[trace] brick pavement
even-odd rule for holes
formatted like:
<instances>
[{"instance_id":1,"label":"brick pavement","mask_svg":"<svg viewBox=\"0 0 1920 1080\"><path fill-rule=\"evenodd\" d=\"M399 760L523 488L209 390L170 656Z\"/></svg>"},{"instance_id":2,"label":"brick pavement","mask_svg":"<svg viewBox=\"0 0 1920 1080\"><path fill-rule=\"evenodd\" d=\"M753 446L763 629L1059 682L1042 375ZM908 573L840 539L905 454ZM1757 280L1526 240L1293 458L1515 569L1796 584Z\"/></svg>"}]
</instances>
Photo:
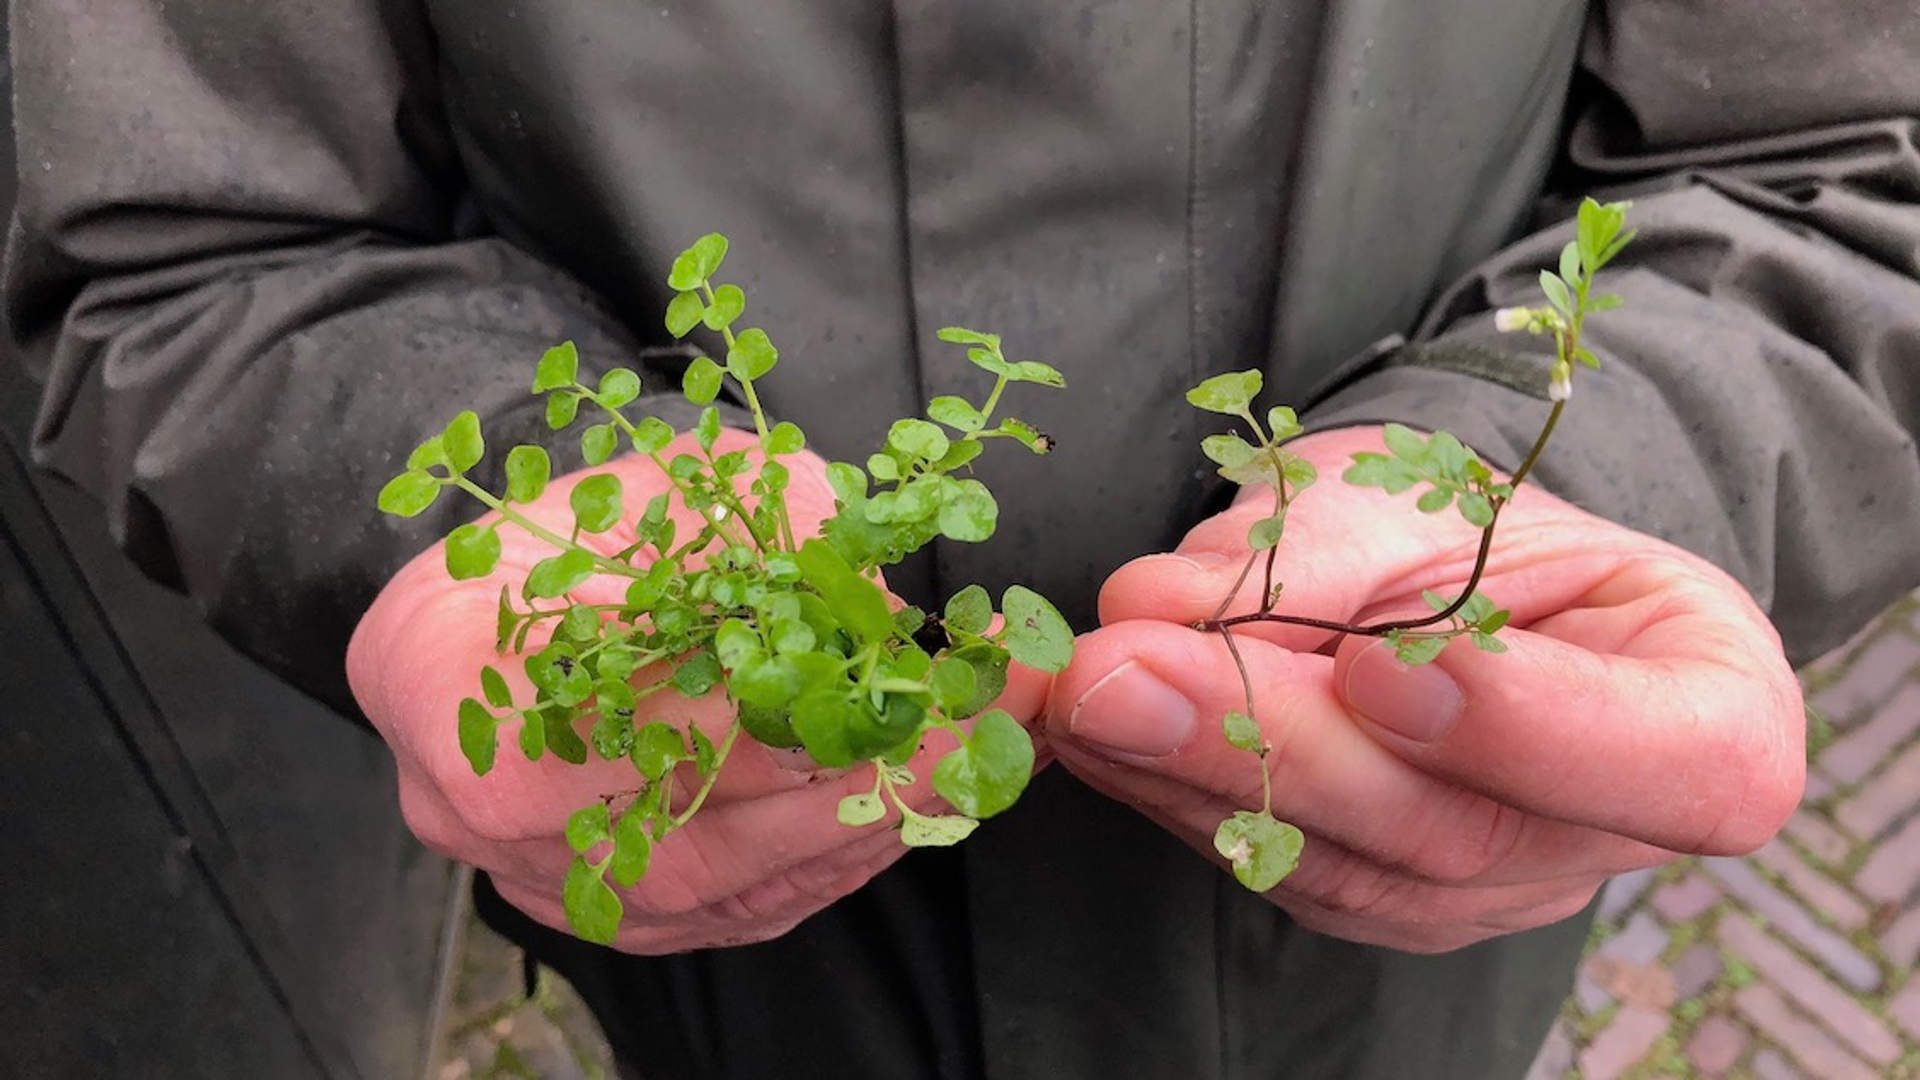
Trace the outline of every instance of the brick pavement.
<instances>
[{"instance_id":1,"label":"brick pavement","mask_svg":"<svg viewBox=\"0 0 1920 1080\"><path fill-rule=\"evenodd\" d=\"M1803 673L1816 711L1808 796L1779 839L1750 858L1686 860L1655 872L1624 876L1608 888L1588 959L1528 1080L1920 1080L1920 804L1920 593L1901 602L1860 638ZM524 990L517 951L473 924L434 1080L601 1080L612 1075L604 1043L572 993L557 979L544 975L531 997Z\"/></svg>"}]
</instances>

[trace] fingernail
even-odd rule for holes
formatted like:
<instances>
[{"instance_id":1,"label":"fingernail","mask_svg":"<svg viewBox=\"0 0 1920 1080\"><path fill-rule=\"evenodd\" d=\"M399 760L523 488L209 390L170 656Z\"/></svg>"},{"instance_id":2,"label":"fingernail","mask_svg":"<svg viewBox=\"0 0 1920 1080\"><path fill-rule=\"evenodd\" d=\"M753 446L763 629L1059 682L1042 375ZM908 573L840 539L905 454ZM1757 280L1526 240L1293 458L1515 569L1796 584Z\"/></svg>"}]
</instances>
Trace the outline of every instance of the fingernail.
<instances>
[{"instance_id":1,"label":"fingernail","mask_svg":"<svg viewBox=\"0 0 1920 1080\"><path fill-rule=\"evenodd\" d=\"M1216 552L1194 552L1192 553L1170 553L1161 557L1179 560L1202 572L1214 571L1235 561L1230 557Z\"/></svg>"},{"instance_id":2,"label":"fingernail","mask_svg":"<svg viewBox=\"0 0 1920 1080\"><path fill-rule=\"evenodd\" d=\"M1423 743L1435 742L1450 730L1461 712L1465 700L1457 683L1436 663L1412 666L1399 662L1390 643L1381 640L1362 651L1349 667L1343 692L1348 706L1377 725L1410 740Z\"/></svg>"},{"instance_id":3,"label":"fingernail","mask_svg":"<svg viewBox=\"0 0 1920 1080\"><path fill-rule=\"evenodd\" d=\"M1068 733L1078 740L1109 751L1149 758L1168 756L1185 743L1194 731L1197 713L1191 701L1134 661L1127 661L1099 680L1076 702L1068 720Z\"/></svg>"}]
</instances>

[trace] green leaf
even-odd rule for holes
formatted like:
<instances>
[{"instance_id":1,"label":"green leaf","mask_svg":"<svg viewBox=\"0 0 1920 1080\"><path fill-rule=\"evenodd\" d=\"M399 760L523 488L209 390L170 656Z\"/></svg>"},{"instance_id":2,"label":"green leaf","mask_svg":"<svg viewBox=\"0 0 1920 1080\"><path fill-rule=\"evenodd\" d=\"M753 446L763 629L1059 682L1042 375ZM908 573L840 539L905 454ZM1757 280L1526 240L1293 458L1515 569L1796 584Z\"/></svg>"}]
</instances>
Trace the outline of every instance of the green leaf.
<instances>
[{"instance_id":1,"label":"green leaf","mask_svg":"<svg viewBox=\"0 0 1920 1080\"><path fill-rule=\"evenodd\" d=\"M446 537L445 562L448 575L455 580L469 580L486 576L494 570L501 553L501 541L495 529L467 523L455 529Z\"/></svg>"},{"instance_id":2,"label":"green leaf","mask_svg":"<svg viewBox=\"0 0 1920 1080\"><path fill-rule=\"evenodd\" d=\"M549 395L546 401L546 422L551 430L561 430L571 424L577 417L580 394L564 391L555 391Z\"/></svg>"},{"instance_id":3,"label":"green leaf","mask_svg":"<svg viewBox=\"0 0 1920 1080\"><path fill-rule=\"evenodd\" d=\"M1424 513L1434 513L1444 509L1451 505L1455 494L1448 489L1433 487L1420 495L1416 503L1417 509Z\"/></svg>"},{"instance_id":4,"label":"green leaf","mask_svg":"<svg viewBox=\"0 0 1920 1080\"><path fill-rule=\"evenodd\" d=\"M737 711L742 728L755 740L769 747L790 748L801 746L802 742L794 730L790 711L785 709L772 710L743 706Z\"/></svg>"},{"instance_id":5,"label":"green leaf","mask_svg":"<svg viewBox=\"0 0 1920 1080\"><path fill-rule=\"evenodd\" d=\"M407 463L408 470L426 470L436 465L448 465L449 462L442 435L436 434L423 442L410 453Z\"/></svg>"},{"instance_id":6,"label":"green leaf","mask_svg":"<svg viewBox=\"0 0 1920 1080\"><path fill-rule=\"evenodd\" d=\"M1034 361L1022 361L1009 365L1009 377L1011 381L1036 384L1054 388L1062 388L1066 385L1064 377L1058 370L1049 365Z\"/></svg>"},{"instance_id":7,"label":"green leaf","mask_svg":"<svg viewBox=\"0 0 1920 1080\"><path fill-rule=\"evenodd\" d=\"M972 348L968 350L968 359L976 366L1000 378L1013 379L1013 370L999 351L997 344L992 347Z\"/></svg>"},{"instance_id":8,"label":"green leaf","mask_svg":"<svg viewBox=\"0 0 1920 1080\"><path fill-rule=\"evenodd\" d=\"M1226 738L1230 745L1238 749L1258 754L1264 754L1267 748L1262 730L1254 719L1247 713L1235 710L1227 713L1223 721L1223 728Z\"/></svg>"},{"instance_id":9,"label":"green leaf","mask_svg":"<svg viewBox=\"0 0 1920 1080\"><path fill-rule=\"evenodd\" d=\"M1480 630L1485 633L1492 634L1505 627L1511 619L1512 611L1504 610L1496 610L1476 621Z\"/></svg>"},{"instance_id":10,"label":"green leaf","mask_svg":"<svg viewBox=\"0 0 1920 1080\"><path fill-rule=\"evenodd\" d=\"M707 693L722 680L723 672L719 659L711 650L704 649L684 658L674 671L671 681L676 691L689 698L697 698Z\"/></svg>"},{"instance_id":11,"label":"green leaf","mask_svg":"<svg viewBox=\"0 0 1920 1080\"><path fill-rule=\"evenodd\" d=\"M705 311L704 322L709 330L719 331L731 326L744 312L745 294L738 285L725 284L715 288L712 302Z\"/></svg>"},{"instance_id":12,"label":"green leaf","mask_svg":"<svg viewBox=\"0 0 1920 1080\"><path fill-rule=\"evenodd\" d=\"M1464 622L1477 625L1493 616L1497 610L1495 603L1485 595L1476 591L1467 600L1458 613Z\"/></svg>"},{"instance_id":13,"label":"green leaf","mask_svg":"<svg viewBox=\"0 0 1920 1080\"><path fill-rule=\"evenodd\" d=\"M762 378L776 365L778 353L765 332L758 328L750 328L739 334L727 354L726 369L743 382Z\"/></svg>"},{"instance_id":14,"label":"green leaf","mask_svg":"<svg viewBox=\"0 0 1920 1080\"><path fill-rule=\"evenodd\" d=\"M601 406L611 409L622 407L637 399L641 390L640 377L630 369L617 367L608 371L600 380L598 391Z\"/></svg>"},{"instance_id":15,"label":"green leaf","mask_svg":"<svg viewBox=\"0 0 1920 1080\"><path fill-rule=\"evenodd\" d=\"M977 432L985 426L986 418L977 408L963 398L949 395L934 398L929 404L926 414L932 419L964 433Z\"/></svg>"},{"instance_id":16,"label":"green leaf","mask_svg":"<svg viewBox=\"0 0 1920 1080\"><path fill-rule=\"evenodd\" d=\"M990 596L983 587L977 584L970 584L949 599L944 610L944 621L950 629L961 633L978 635L985 632L990 623L993 612Z\"/></svg>"},{"instance_id":17,"label":"green leaf","mask_svg":"<svg viewBox=\"0 0 1920 1080\"><path fill-rule=\"evenodd\" d=\"M644 876L650 863L651 842L645 830L646 815L628 810L613 827L614 852L609 867L615 882L623 888L630 888Z\"/></svg>"},{"instance_id":18,"label":"green leaf","mask_svg":"<svg viewBox=\"0 0 1920 1080\"><path fill-rule=\"evenodd\" d=\"M1458 508L1463 518L1473 526L1484 529L1492 525L1494 520L1494 513L1492 504L1486 497L1476 492L1461 493Z\"/></svg>"},{"instance_id":19,"label":"green leaf","mask_svg":"<svg viewBox=\"0 0 1920 1080\"><path fill-rule=\"evenodd\" d=\"M1035 757L1031 736L1007 712L993 708L980 716L970 737L936 764L932 780L935 790L960 812L973 818L988 818L1012 806L1024 791L1032 774Z\"/></svg>"},{"instance_id":20,"label":"green leaf","mask_svg":"<svg viewBox=\"0 0 1920 1080\"><path fill-rule=\"evenodd\" d=\"M1284 454L1284 479L1296 494L1318 481L1318 470L1312 463L1303 458Z\"/></svg>"},{"instance_id":21,"label":"green leaf","mask_svg":"<svg viewBox=\"0 0 1920 1080\"><path fill-rule=\"evenodd\" d=\"M565 643L555 642L525 660L525 668L531 682L556 704L568 710L583 702L593 692L593 677L584 664L579 663L573 648Z\"/></svg>"},{"instance_id":22,"label":"green leaf","mask_svg":"<svg viewBox=\"0 0 1920 1080\"><path fill-rule=\"evenodd\" d=\"M1385 444L1394 457L1411 464L1421 464L1426 462L1428 455L1428 440L1412 429L1397 423L1389 423L1384 426L1383 437Z\"/></svg>"},{"instance_id":23,"label":"green leaf","mask_svg":"<svg viewBox=\"0 0 1920 1080\"><path fill-rule=\"evenodd\" d=\"M683 376L683 393L690 402L697 405L706 405L717 399L722 383L722 370L710 357L700 356L691 362Z\"/></svg>"},{"instance_id":24,"label":"green leaf","mask_svg":"<svg viewBox=\"0 0 1920 1080\"><path fill-rule=\"evenodd\" d=\"M989 707L1006 688L1010 654L1004 649L989 642L982 641L966 645L954 650L949 654L950 658L966 662L973 670L975 678L975 693L967 703L947 709L949 718L957 720L970 717Z\"/></svg>"},{"instance_id":25,"label":"green leaf","mask_svg":"<svg viewBox=\"0 0 1920 1080\"><path fill-rule=\"evenodd\" d=\"M907 847L947 847L962 841L979 826L978 820L961 816L946 815L931 817L916 814L905 817L901 827L901 841Z\"/></svg>"},{"instance_id":26,"label":"green leaf","mask_svg":"<svg viewBox=\"0 0 1920 1080\"><path fill-rule=\"evenodd\" d=\"M569 925L581 939L598 944L610 944L617 936L623 908L617 894L604 881L599 870L582 858L576 857L570 867L563 885L563 905Z\"/></svg>"},{"instance_id":27,"label":"green leaf","mask_svg":"<svg viewBox=\"0 0 1920 1080\"><path fill-rule=\"evenodd\" d=\"M1208 411L1238 415L1248 412L1252 402L1262 388L1263 379L1259 369L1223 374L1210 378L1186 393L1186 400L1193 406Z\"/></svg>"},{"instance_id":28,"label":"green leaf","mask_svg":"<svg viewBox=\"0 0 1920 1080\"><path fill-rule=\"evenodd\" d=\"M596 845L611 838L611 827L608 806L604 803L596 803L573 813L566 823L564 833L567 844L576 854L585 855Z\"/></svg>"},{"instance_id":29,"label":"green leaf","mask_svg":"<svg viewBox=\"0 0 1920 1080\"><path fill-rule=\"evenodd\" d=\"M1422 600L1436 613L1445 611L1452 606L1452 599L1437 591L1430 589L1422 589Z\"/></svg>"},{"instance_id":30,"label":"green leaf","mask_svg":"<svg viewBox=\"0 0 1920 1080\"><path fill-rule=\"evenodd\" d=\"M591 555L584 550L572 549L536 563L529 573L523 589L528 597L553 598L562 596L590 579L594 574L595 566Z\"/></svg>"},{"instance_id":31,"label":"green leaf","mask_svg":"<svg viewBox=\"0 0 1920 1080\"><path fill-rule=\"evenodd\" d=\"M605 532L619 522L623 509L623 487L619 478L611 474L594 474L580 481L570 492L569 500L577 526L583 533L594 534Z\"/></svg>"},{"instance_id":32,"label":"green leaf","mask_svg":"<svg viewBox=\"0 0 1920 1080\"><path fill-rule=\"evenodd\" d=\"M572 726L568 710L564 708L551 709L543 721L546 747L557 757L566 762L577 765L584 764L588 758L588 749Z\"/></svg>"},{"instance_id":33,"label":"green leaf","mask_svg":"<svg viewBox=\"0 0 1920 1080\"><path fill-rule=\"evenodd\" d=\"M522 715L522 725L517 739L523 755L530 761L538 761L544 754L546 748L545 723L539 712L529 712Z\"/></svg>"},{"instance_id":34,"label":"green leaf","mask_svg":"<svg viewBox=\"0 0 1920 1080\"><path fill-rule=\"evenodd\" d=\"M424 471L410 470L396 476L384 486L378 496L377 505L385 513L405 518L417 516L432 504L441 490L441 482Z\"/></svg>"},{"instance_id":35,"label":"green leaf","mask_svg":"<svg viewBox=\"0 0 1920 1080\"><path fill-rule=\"evenodd\" d=\"M1398 661L1408 666L1419 666L1435 660L1445 649L1449 639L1441 636L1414 636L1397 633L1389 635L1388 640L1393 644Z\"/></svg>"},{"instance_id":36,"label":"green leaf","mask_svg":"<svg viewBox=\"0 0 1920 1080\"><path fill-rule=\"evenodd\" d=\"M510 688L501 674L491 666L482 666L480 677L483 695L488 704L501 708L511 708L513 703Z\"/></svg>"},{"instance_id":37,"label":"green leaf","mask_svg":"<svg viewBox=\"0 0 1920 1080\"><path fill-rule=\"evenodd\" d=\"M950 715L956 709L963 708L972 701L978 687L978 681L973 666L965 661L949 656L937 662L930 673L929 685L937 704Z\"/></svg>"},{"instance_id":38,"label":"green leaf","mask_svg":"<svg viewBox=\"0 0 1920 1080\"><path fill-rule=\"evenodd\" d=\"M1484 651L1495 654L1507 652L1508 647L1504 642L1489 633L1481 631L1476 631L1471 634L1471 639L1474 645Z\"/></svg>"},{"instance_id":39,"label":"green leaf","mask_svg":"<svg viewBox=\"0 0 1920 1080\"><path fill-rule=\"evenodd\" d=\"M705 306L698 291L681 291L675 295L666 308L664 323L671 335L676 339L684 338L693 328L701 323L705 313Z\"/></svg>"},{"instance_id":40,"label":"green leaf","mask_svg":"<svg viewBox=\"0 0 1920 1080\"><path fill-rule=\"evenodd\" d=\"M998 506L988 488L980 481L968 479L957 482L955 491L939 508L937 522L942 534L955 541L974 543L984 541L991 537L996 527Z\"/></svg>"},{"instance_id":41,"label":"green leaf","mask_svg":"<svg viewBox=\"0 0 1920 1080\"><path fill-rule=\"evenodd\" d=\"M1581 279L1580 245L1575 241L1565 245L1560 253L1559 264L1559 275L1565 282L1574 283Z\"/></svg>"},{"instance_id":42,"label":"green leaf","mask_svg":"<svg viewBox=\"0 0 1920 1080\"><path fill-rule=\"evenodd\" d=\"M675 434L674 429L663 420L650 416L643 419L636 427L632 440L635 450L644 454L657 454L671 442Z\"/></svg>"},{"instance_id":43,"label":"green leaf","mask_svg":"<svg viewBox=\"0 0 1920 1080\"><path fill-rule=\"evenodd\" d=\"M528 503L538 499L545 489L550 479L551 463L547 452L538 446L520 445L513 447L506 458L507 498L511 502Z\"/></svg>"},{"instance_id":44,"label":"green leaf","mask_svg":"<svg viewBox=\"0 0 1920 1080\"><path fill-rule=\"evenodd\" d=\"M1001 608L1006 618L1006 647L1014 659L1028 666L1052 673L1063 671L1072 658L1073 634L1071 628L1053 605L1038 593L1019 585L1009 587L1003 595Z\"/></svg>"},{"instance_id":45,"label":"green leaf","mask_svg":"<svg viewBox=\"0 0 1920 1080\"><path fill-rule=\"evenodd\" d=\"M457 733L460 747L476 776L484 776L490 771L494 763L497 750L496 728L498 722L480 701L467 697L459 703Z\"/></svg>"},{"instance_id":46,"label":"green leaf","mask_svg":"<svg viewBox=\"0 0 1920 1080\"><path fill-rule=\"evenodd\" d=\"M612 425L607 423L591 425L582 434L581 444L583 457L588 466L598 466L608 460L617 447L618 437Z\"/></svg>"},{"instance_id":47,"label":"green leaf","mask_svg":"<svg viewBox=\"0 0 1920 1080\"><path fill-rule=\"evenodd\" d=\"M997 335L980 332L956 326L940 328L935 335L940 341L955 344L976 345L998 350L1002 339Z\"/></svg>"},{"instance_id":48,"label":"green leaf","mask_svg":"<svg viewBox=\"0 0 1920 1080\"><path fill-rule=\"evenodd\" d=\"M1237 434L1216 434L1202 439L1202 449L1204 454L1221 467L1228 469L1242 467L1262 456L1260 451Z\"/></svg>"},{"instance_id":49,"label":"green leaf","mask_svg":"<svg viewBox=\"0 0 1920 1080\"><path fill-rule=\"evenodd\" d=\"M1542 270L1540 274L1540 285L1550 304L1558 311L1570 318L1573 312L1573 302L1566 283L1551 271Z\"/></svg>"},{"instance_id":50,"label":"green leaf","mask_svg":"<svg viewBox=\"0 0 1920 1080\"><path fill-rule=\"evenodd\" d=\"M578 352L573 342L567 341L546 350L537 366L532 392L536 394L571 386L576 382L578 369Z\"/></svg>"},{"instance_id":51,"label":"green leaf","mask_svg":"<svg viewBox=\"0 0 1920 1080\"><path fill-rule=\"evenodd\" d=\"M638 771L650 782L659 782L677 762L688 759L685 743L680 732L666 723L655 721L642 726L636 731L629 757Z\"/></svg>"},{"instance_id":52,"label":"green leaf","mask_svg":"<svg viewBox=\"0 0 1920 1080\"><path fill-rule=\"evenodd\" d=\"M895 450L910 457L937 460L945 455L949 447L949 440L946 434L933 423L915 418L908 418L895 421L888 433L887 444Z\"/></svg>"},{"instance_id":53,"label":"green leaf","mask_svg":"<svg viewBox=\"0 0 1920 1080\"><path fill-rule=\"evenodd\" d=\"M853 570L837 551L819 538L806 540L795 555L804 579L816 589L836 618L862 642L886 641L891 635L892 623L891 611L880 588Z\"/></svg>"},{"instance_id":54,"label":"green leaf","mask_svg":"<svg viewBox=\"0 0 1920 1080\"><path fill-rule=\"evenodd\" d=\"M740 663L728 681L730 693L741 703L767 709L786 708L802 690L802 674L789 656L757 653Z\"/></svg>"},{"instance_id":55,"label":"green leaf","mask_svg":"<svg viewBox=\"0 0 1920 1080\"><path fill-rule=\"evenodd\" d=\"M697 773L704 778L712 775L718 765L718 751L711 739L698 726L690 725L688 729L693 749L693 756Z\"/></svg>"},{"instance_id":56,"label":"green leaf","mask_svg":"<svg viewBox=\"0 0 1920 1080\"><path fill-rule=\"evenodd\" d=\"M1611 293L1593 295L1589 301L1589 311L1596 313L1602 313L1618 309L1624 304L1624 300L1620 295ZM1596 361L1592 366L1598 366Z\"/></svg>"},{"instance_id":57,"label":"green leaf","mask_svg":"<svg viewBox=\"0 0 1920 1080\"><path fill-rule=\"evenodd\" d=\"M782 421L774 426L768 436L767 450L769 454L780 456L796 454L806 447L806 440L802 429L792 422Z\"/></svg>"},{"instance_id":58,"label":"green leaf","mask_svg":"<svg viewBox=\"0 0 1920 1080\"><path fill-rule=\"evenodd\" d=\"M1298 828L1275 819L1268 813L1238 811L1218 827L1214 841L1216 850L1227 859L1237 880L1250 890L1263 893L1277 887L1295 868L1304 845L1304 836Z\"/></svg>"},{"instance_id":59,"label":"green leaf","mask_svg":"<svg viewBox=\"0 0 1920 1080\"><path fill-rule=\"evenodd\" d=\"M1029 424L1013 418L1004 418L995 431L1014 438L1036 454L1045 454L1051 451L1054 445L1052 437Z\"/></svg>"},{"instance_id":60,"label":"green leaf","mask_svg":"<svg viewBox=\"0 0 1920 1080\"><path fill-rule=\"evenodd\" d=\"M702 237L677 257L672 265L667 283L670 288L683 291L696 290L715 273L723 261L728 245L726 237L716 232Z\"/></svg>"},{"instance_id":61,"label":"green leaf","mask_svg":"<svg viewBox=\"0 0 1920 1080\"><path fill-rule=\"evenodd\" d=\"M1268 413L1269 436L1276 443L1290 439L1300 434L1303 429L1293 408L1286 406L1274 406Z\"/></svg>"},{"instance_id":62,"label":"green leaf","mask_svg":"<svg viewBox=\"0 0 1920 1080\"><path fill-rule=\"evenodd\" d=\"M836 817L840 824L851 827L862 827L879 821L887 814L881 796L874 792L864 792L845 797L838 803Z\"/></svg>"},{"instance_id":63,"label":"green leaf","mask_svg":"<svg viewBox=\"0 0 1920 1080\"><path fill-rule=\"evenodd\" d=\"M717 441L721 430L721 425L717 408L710 405L699 414L694 430L696 441L702 450L710 452Z\"/></svg>"},{"instance_id":64,"label":"green leaf","mask_svg":"<svg viewBox=\"0 0 1920 1080\"><path fill-rule=\"evenodd\" d=\"M1284 532L1285 518L1284 513L1257 520L1249 529L1249 544L1254 551L1265 551L1278 545Z\"/></svg>"}]
</instances>

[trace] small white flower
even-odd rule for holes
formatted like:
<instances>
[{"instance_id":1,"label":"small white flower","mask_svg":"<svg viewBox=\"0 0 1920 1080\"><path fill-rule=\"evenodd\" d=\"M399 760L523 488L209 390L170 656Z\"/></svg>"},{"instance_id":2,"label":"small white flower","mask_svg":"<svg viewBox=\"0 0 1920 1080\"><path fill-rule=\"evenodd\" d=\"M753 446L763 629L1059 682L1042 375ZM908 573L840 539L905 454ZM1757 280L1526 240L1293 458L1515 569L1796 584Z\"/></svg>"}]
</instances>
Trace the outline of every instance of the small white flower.
<instances>
[{"instance_id":1,"label":"small white flower","mask_svg":"<svg viewBox=\"0 0 1920 1080\"><path fill-rule=\"evenodd\" d=\"M729 511L726 506L722 505L713 507L712 518L715 523L725 520L728 515Z\"/></svg>"},{"instance_id":2,"label":"small white flower","mask_svg":"<svg viewBox=\"0 0 1920 1080\"><path fill-rule=\"evenodd\" d=\"M1534 314L1531 309L1523 307L1500 308L1495 314L1494 322L1496 330L1503 333L1516 332L1529 329L1534 319Z\"/></svg>"},{"instance_id":3,"label":"small white flower","mask_svg":"<svg viewBox=\"0 0 1920 1080\"><path fill-rule=\"evenodd\" d=\"M1556 367L1548 389L1549 400L1557 403L1569 400L1571 396L1571 371L1563 367Z\"/></svg>"},{"instance_id":4,"label":"small white flower","mask_svg":"<svg viewBox=\"0 0 1920 1080\"><path fill-rule=\"evenodd\" d=\"M1224 853L1234 866L1245 866L1252 861L1254 852L1251 845L1247 839L1243 837Z\"/></svg>"}]
</instances>

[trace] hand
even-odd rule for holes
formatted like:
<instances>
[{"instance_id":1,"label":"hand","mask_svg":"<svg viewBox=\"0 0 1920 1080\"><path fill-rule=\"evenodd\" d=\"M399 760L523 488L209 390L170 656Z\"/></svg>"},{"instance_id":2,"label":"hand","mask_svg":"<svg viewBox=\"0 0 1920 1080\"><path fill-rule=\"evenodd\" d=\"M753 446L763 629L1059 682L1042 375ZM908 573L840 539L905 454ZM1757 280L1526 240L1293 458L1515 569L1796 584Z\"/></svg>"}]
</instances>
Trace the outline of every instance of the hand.
<instances>
[{"instance_id":1,"label":"hand","mask_svg":"<svg viewBox=\"0 0 1920 1080\"><path fill-rule=\"evenodd\" d=\"M1738 584L1705 562L1665 543L1594 517L1536 488L1523 487L1501 516L1483 592L1514 614L1500 655L1455 642L1430 666L1403 667L1384 641L1261 622L1234 628L1267 743L1276 815L1307 833L1299 868L1268 896L1304 926L1342 938L1418 952L1438 952L1564 919L1581 910L1608 876L1691 853L1742 854L1766 843L1796 805L1804 778L1802 696L1770 624ZM1059 761L1095 788L1133 805L1217 862L1212 833L1235 810L1260 808L1261 784L1256 757L1228 746L1219 726L1226 711L1246 708L1240 675L1220 635L1188 628L1211 617L1245 563L1247 527L1271 510L1271 492L1262 488L1192 531L1173 554L1142 557L1111 576L1100 599L1103 628L1078 640L1075 662L1055 683L1046 732ZM1411 500L1337 481L1352 452L1382 448L1377 427L1323 433L1289 445L1328 477L1293 504L1275 578L1285 584L1278 611L1352 622L1424 613L1422 587L1455 596L1468 578L1480 533L1453 514L1419 515ZM1229 613L1256 611L1262 586L1257 568Z\"/></svg>"},{"instance_id":2,"label":"hand","mask_svg":"<svg viewBox=\"0 0 1920 1080\"><path fill-rule=\"evenodd\" d=\"M582 767L548 757L530 763L507 741L490 773L478 778L456 744L457 702L477 694L479 669L493 662L524 701L532 694L521 664L502 661L493 648L494 613L501 585L517 581L552 548L509 525L500 529L504 550L495 576L458 583L447 577L439 543L412 561L383 589L357 629L348 651L348 675L356 698L397 758L401 807L408 825L429 848L487 871L503 897L543 924L566 930L560 890L573 854L562 835L568 815L602 797L635 788L638 777L629 762L592 759ZM899 836L884 823L857 829L838 824L835 811L841 797L871 789L869 776L815 768L800 752L773 750L743 737L700 813L656 847L647 876L622 894L626 916L613 946L628 952L658 953L769 940L866 882L905 853ZM834 508L822 460L805 453L783 459L793 473L787 499L796 530L810 535ZM717 744L734 717L730 704L718 690L696 701L663 692L647 700L658 708L643 718L697 723ZM636 508L670 485L651 460L628 456L595 470L616 472ZM524 513L564 536L572 528L568 494L585 472L559 478ZM1016 668L999 704L1024 723L1035 717L1045 695L1045 678ZM633 543L632 530L618 525L606 534L580 536L581 543L604 555ZM594 579L573 595L584 602L618 602L624 590L612 579ZM914 768L925 779L932 761L954 748L950 735L929 733ZM926 782L902 789L901 796L923 813L943 808ZM728 430L714 453L758 446L750 435ZM692 536L698 522L680 507L679 535ZM665 458L695 449L688 435L666 449ZM691 772L681 777L681 791L699 786ZM642 671L635 680L657 679L660 673Z\"/></svg>"}]
</instances>

